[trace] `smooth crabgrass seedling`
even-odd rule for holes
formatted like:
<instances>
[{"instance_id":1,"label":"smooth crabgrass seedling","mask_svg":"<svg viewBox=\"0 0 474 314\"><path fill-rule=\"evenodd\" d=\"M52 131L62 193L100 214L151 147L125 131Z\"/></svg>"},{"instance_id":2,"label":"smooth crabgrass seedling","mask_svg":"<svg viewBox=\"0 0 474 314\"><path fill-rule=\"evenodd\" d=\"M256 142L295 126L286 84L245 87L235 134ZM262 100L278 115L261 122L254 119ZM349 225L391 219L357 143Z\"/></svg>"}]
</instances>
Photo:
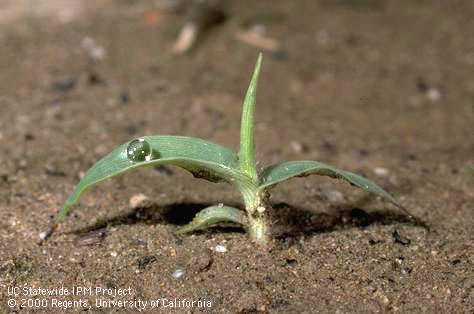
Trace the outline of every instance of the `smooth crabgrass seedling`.
<instances>
[{"instance_id":1,"label":"smooth crabgrass seedling","mask_svg":"<svg viewBox=\"0 0 474 314\"><path fill-rule=\"evenodd\" d=\"M257 86L262 60L260 53L244 101L241 122L240 150L238 154L217 144L196 138L177 136L145 136L121 145L91 167L77 185L56 217L55 222L60 224L70 212L70 207L77 202L82 194L89 188L106 179L120 175L137 168L164 165L178 166L190 172L196 177L213 182L227 182L236 187L241 193L245 206L245 212L236 208L221 204L205 208L188 224L177 231L182 234L211 227L220 224L230 222L243 226L253 241L264 246L270 242L270 228L268 214L271 207L268 201L270 188L290 178L315 174L344 180L357 187L377 195L393 204L412 217L393 197L376 184L354 173L315 161L307 160L283 162L269 166L259 171L256 167L254 133L254 117Z\"/></svg>"}]
</instances>

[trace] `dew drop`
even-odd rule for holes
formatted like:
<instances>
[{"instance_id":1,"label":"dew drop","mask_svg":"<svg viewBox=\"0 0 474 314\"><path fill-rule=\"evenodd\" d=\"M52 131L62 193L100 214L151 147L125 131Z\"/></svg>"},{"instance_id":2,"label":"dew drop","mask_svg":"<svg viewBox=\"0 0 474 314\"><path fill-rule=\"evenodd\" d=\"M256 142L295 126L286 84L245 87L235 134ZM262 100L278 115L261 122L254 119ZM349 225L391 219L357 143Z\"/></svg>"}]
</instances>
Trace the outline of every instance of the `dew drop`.
<instances>
[{"instance_id":1,"label":"dew drop","mask_svg":"<svg viewBox=\"0 0 474 314\"><path fill-rule=\"evenodd\" d=\"M152 150L150 145L147 141L142 138L138 139L136 139L130 142L128 146L126 151L128 159L132 162L138 162L147 161L151 160L152 154Z\"/></svg>"}]
</instances>

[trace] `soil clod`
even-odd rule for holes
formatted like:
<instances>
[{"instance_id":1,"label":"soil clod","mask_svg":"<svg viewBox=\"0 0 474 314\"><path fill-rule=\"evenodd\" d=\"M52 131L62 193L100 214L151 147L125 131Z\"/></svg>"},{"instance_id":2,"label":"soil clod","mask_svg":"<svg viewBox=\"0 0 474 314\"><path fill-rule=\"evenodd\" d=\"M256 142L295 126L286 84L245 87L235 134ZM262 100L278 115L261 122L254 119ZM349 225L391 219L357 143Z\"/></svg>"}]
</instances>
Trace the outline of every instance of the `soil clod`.
<instances>
[{"instance_id":1,"label":"soil clod","mask_svg":"<svg viewBox=\"0 0 474 314\"><path fill-rule=\"evenodd\" d=\"M148 255L142 257L137 260L137 266L139 270L144 270L150 267L151 265L152 264L156 262L157 260L156 256L152 255Z\"/></svg>"},{"instance_id":2,"label":"soil clod","mask_svg":"<svg viewBox=\"0 0 474 314\"><path fill-rule=\"evenodd\" d=\"M411 241L411 240L406 237L402 236L398 231L399 230L395 230L392 235L394 239L394 242L406 246L410 245Z\"/></svg>"}]
</instances>

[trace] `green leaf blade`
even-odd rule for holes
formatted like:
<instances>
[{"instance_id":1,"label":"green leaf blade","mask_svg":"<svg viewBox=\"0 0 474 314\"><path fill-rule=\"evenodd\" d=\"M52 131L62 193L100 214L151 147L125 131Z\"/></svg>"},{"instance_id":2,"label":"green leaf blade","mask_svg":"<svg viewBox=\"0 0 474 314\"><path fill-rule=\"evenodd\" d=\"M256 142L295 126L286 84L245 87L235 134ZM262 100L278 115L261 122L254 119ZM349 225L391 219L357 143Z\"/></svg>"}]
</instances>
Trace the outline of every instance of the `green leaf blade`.
<instances>
[{"instance_id":1,"label":"green leaf blade","mask_svg":"<svg viewBox=\"0 0 474 314\"><path fill-rule=\"evenodd\" d=\"M258 180L255 157L254 121L256 97L258 80L262 61L262 54L260 53L254 69L253 75L244 100L241 122L240 150L239 154L240 160L240 166L241 170L254 180Z\"/></svg>"},{"instance_id":2,"label":"green leaf blade","mask_svg":"<svg viewBox=\"0 0 474 314\"><path fill-rule=\"evenodd\" d=\"M214 205L206 208L199 212L192 221L188 224L178 229L177 233L182 234L191 232L199 230L203 230L221 223L230 222L245 226L247 223L247 218L243 211L237 209L232 207L221 205Z\"/></svg>"},{"instance_id":3,"label":"green leaf blade","mask_svg":"<svg viewBox=\"0 0 474 314\"><path fill-rule=\"evenodd\" d=\"M141 138L152 147L152 159L136 162L131 161L127 154L127 148L132 141L121 145L115 149L92 166L76 186L73 192L66 201L63 207L56 217L57 222L63 221L68 214L71 206L77 202L82 194L88 189L94 185L109 178L120 175L137 168L164 165L172 165L180 167L191 172L194 176L206 179L213 182L220 180L226 181L237 185L242 188L250 188L249 178L240 172L237 155L232 151L221 146L210 142L195 138L176 136L146 136Z\"/></svg>"},{"instance_id":4,"label":"green leaf blade","mask_svg":"<svg viewBox=\"0 0 474 314\"><path fill-rule=\"evenodd\" d=\"M261 178L260 187L265 189L288 179L295 177L305 176L314 174L324 176L328 176L333 178L345 180L351 184L360 188L366 191L377 195L406 211L389 193L373 182L361 176L351 172L345 171L329 165L315 161L304 160L302 161L291 161L273 165L265 168L261 174Z\"/></svg>"}]
</instances>

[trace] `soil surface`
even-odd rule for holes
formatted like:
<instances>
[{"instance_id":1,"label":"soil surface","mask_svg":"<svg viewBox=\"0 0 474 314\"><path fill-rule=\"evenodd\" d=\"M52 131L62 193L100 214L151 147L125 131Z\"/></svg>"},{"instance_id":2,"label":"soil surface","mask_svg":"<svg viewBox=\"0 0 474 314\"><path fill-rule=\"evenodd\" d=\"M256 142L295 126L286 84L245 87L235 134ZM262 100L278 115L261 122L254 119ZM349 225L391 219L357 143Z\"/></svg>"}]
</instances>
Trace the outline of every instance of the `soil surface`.
<instances>
[{"instance_id":1,"label":"soil surface","mask_svg":"<svg viewBox=\"0 0 474 314\"><path fill-rule=\"evenodd\" d=\"M101 1L89 7L60 11L64 1L50 1L54 5L22 10L23 1L4 1L0 31L0 310L7 312L21 309L22 299L46 300L48 307L36 311L62 312L61 308L52 308L52 300L87 300L91 313L122 310L95 306L98 299L148 301L147 311L271 313L376 312L474 313L474 174L471 167L474 163L474 4L470 1L335 1L232 1L226 9L226 20L208 29L191 52L181 55L173 53L173 44L186 19L185 9L169 8L174 1ZM267 250L256 248L238 228L218 228L181 238L173 232L206 205L220 203L241 206L240 195L229 186L196 179L180 168L142 169L102 183L85 194L71 216L42 246L37 242L81 176L97 160L118 145L141 135L171 134L201 137L237 150L242 101L259 48L250 45L236 35L245 27L279 42L278 52L265 50L257 106L257 156L262 166L284 160L314 159L367 176L392 193L401 203L430 227L414 223L394 207L343 182L316 176L294 179L272 190L274 244ZM130 295L113 297L96 295L66 296L27 296L13 287L52 288L96 287L130 289ZM160 299L201 300L201 307L150 308L151 301ZM129 206L130 197L142 193L151 200L139 207ZM10 298L18 303L10 310L7 304Z\"/></svg>"}]
</instances>

